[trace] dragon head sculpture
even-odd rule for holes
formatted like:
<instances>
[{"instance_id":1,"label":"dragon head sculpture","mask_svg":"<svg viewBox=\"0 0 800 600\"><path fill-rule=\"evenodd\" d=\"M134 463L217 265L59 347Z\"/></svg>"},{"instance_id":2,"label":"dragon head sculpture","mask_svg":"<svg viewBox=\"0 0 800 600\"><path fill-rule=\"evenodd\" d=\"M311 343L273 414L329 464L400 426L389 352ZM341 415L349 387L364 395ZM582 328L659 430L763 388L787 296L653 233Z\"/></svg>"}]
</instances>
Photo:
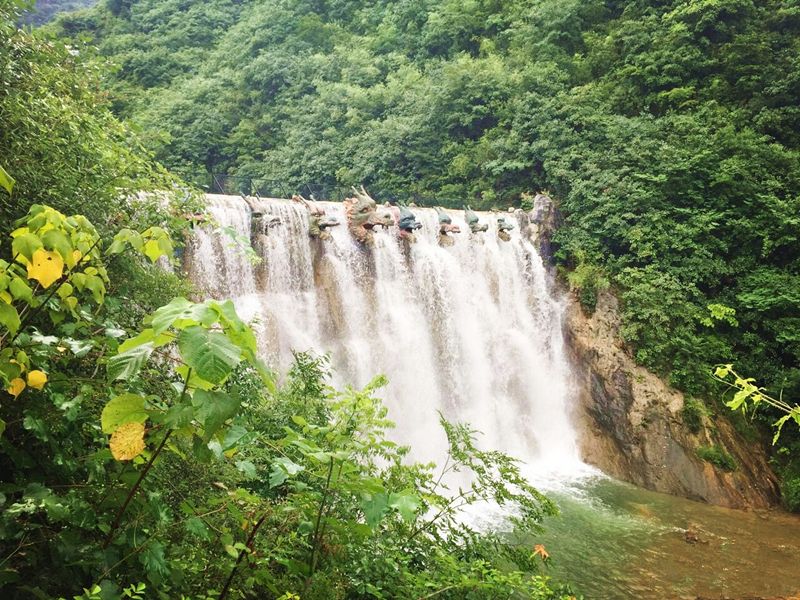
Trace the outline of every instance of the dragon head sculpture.
<instances>
[{"instance_id":1,"label":"dragon head sculpture","mask_svg":"<svg viewBox=\"0 0 800 600\"><path fill-rule=\"evenodd\" d=\"M410 243L416 242L414 231L421 228L422 224L417 220L415 215L409 208L402 204L398 204L395 217L399 230L399 237L404 240Z\"/></svg>"},{"instance_id":2,"label":"dragon head sculpture","mask_svg":"<svg viewBox=\"0 0 800 600\"><path fill-rule=\"evenodd\" d=\"M395 225L395 221L394 217L391 212L387 207L389 205L384 205L383 207L379 207L377 211L378 226L382 227L384 230Z\"/></svg>"},{"instance_id":3,"label":"dragon head sculpture","mask_svg":"<svg viewBox=\"0 0 800 600\"><path fill-rule=\"evenodd\" d=\"M511 237L508 232L514 229L514 225L506 221L504 217L498 217L497 222L498 238L505 242L510 241Z\"/></svg>"},{"instance_id":4,"label":"dragon head sculpture","mask_svg":"<svg viewBox=\"0 0 800 600\"><path fill-rule=\"evenodd\" d=\"M281 224L281 220L279 216L261 212L252 212L251 226L253 231L259 234L266 235L269 230Z\"/></svg>"},{"instance_id":5,"label":"dragon head sculpture","mask_svg":"<svg viewBox=\"0 0 800 600\"><path fill-rule=\"evenodd\" d=\"M436 207L436 211L438 216L439 226L439 244L442 246L453 246L454 240L450 234L460 233L460 227L452 223L452 219L449 214L445 212L442 208Z\"/></svg>"},{"instance_id":6,"label":"dragon head sculpture","mask_svg":"<svg viewBox=\"0 0 800 600\"><path fill-rule=\"evenodd\" d=\"M371 198L362 185L361 191L353 187L354 196L343 201L348 224L348 229L356 240L363 244L372 244L374 241L372 230L377 226L383 224L377 213L377 206L375 200Z\"/></svg>"},{"instance_id":7,"label":"dragon head sculpture","mask_svg":"<svg viewBox=\"0 0 800 600\"><path fill-rule=\"evenodd\" d=\"M309 201L301 195L293 195L292 200L303 204L308 212L309 236L325 240L330 239L331 235L327 230L340 224L339 220L335 217L327 216L324 208L313 199Z\"/></svg>"},{"instance_id":8,"label":"dragon head sculpture","mask_svg":"<svg viewBox=\"0 0 800 600\"><path fill-rule=\"evenodd\" d=\"M472 233L485 232L488 230L488 224L479 222L481 221L478 216L469 206L465 206L465 219Z\"/></svg>"}]
</instances>

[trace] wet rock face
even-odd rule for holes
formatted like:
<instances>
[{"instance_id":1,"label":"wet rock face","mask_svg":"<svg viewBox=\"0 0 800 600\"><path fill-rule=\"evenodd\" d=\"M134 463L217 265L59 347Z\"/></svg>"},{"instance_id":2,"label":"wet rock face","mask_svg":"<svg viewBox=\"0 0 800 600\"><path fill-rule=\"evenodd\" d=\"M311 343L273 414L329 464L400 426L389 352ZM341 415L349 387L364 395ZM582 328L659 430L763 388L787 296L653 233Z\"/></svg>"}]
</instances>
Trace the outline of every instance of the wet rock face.
<instances>
[{"instance_id":1,"label":"wet rock face","mask_svg":"<svg viewBox=\"0 0 800 600\"><path fill-rule=\"evenodd\" d=\"M767 507L777 503L777 481L768 464L762 447L743 441L725 418L718 418L694 435L682 421L683 396L656 376L634 362L625 349L618 334L620 322L616 298L610 292L601 292L596 311L590 318L582 312L576 299L570 302L565 325L567 342L578 381L579 406L577 410L584 460L615 477L649 489L733 508ZM724 472L696 456L696 448L713 444L722 447L735 458L738 466L734 472Z\"/></svg>"},{"instance_id":2,"label":"wet rock face","mask_svg":"<svg viewBox=\"0 0 800 600\"><path fill-rule=\"evenodd\" d=\"M553 259L552 239L555 232L560 223L560 214L557 206L549 196L539 193L534 198L534 204L533 208L527 215L528 236L536 241L542 260L549 261Z\"/></svg>"}]
</instances>

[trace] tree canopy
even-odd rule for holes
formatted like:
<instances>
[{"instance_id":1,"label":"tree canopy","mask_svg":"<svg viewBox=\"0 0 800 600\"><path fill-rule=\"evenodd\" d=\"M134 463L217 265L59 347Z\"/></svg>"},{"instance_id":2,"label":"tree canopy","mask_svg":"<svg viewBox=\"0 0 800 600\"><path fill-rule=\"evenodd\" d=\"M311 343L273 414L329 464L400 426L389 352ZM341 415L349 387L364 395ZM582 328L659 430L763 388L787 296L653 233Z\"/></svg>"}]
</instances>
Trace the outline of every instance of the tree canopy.
<instances>
[{"instance_id":1,"label":"tree canopy","mask_svg":"<svg viewBox=\"0 0 800 600\"><path fill-rule=\"evenodd\" d=\"M91 11L63 16L56 31L90 41L118 69L105 81L117 112L142 127L148 146L165 165L202 184L208 172L231 176L244 192L276 182L291 190L313 182L331 191L363 181L375 194L427 202L455 199L482 207L518 203L522 192L547 188L559 200L565 219L557 238L559 260L570 269L586 263L608 272L624 300L625 336L640 361L692 394L708 394L713 388L709 365L734 360L742 371L764 373L769 384L800 393L800 315L798 245L800 218L800 104L800 5L794 0L703 0L641 1L483 0L339 2L264 0L253 2L162 0L110 1ZM730 307L736 317L714 320L709 305ZM594 277L582 282L590 310Z\"/></svg>"}]
</instances>

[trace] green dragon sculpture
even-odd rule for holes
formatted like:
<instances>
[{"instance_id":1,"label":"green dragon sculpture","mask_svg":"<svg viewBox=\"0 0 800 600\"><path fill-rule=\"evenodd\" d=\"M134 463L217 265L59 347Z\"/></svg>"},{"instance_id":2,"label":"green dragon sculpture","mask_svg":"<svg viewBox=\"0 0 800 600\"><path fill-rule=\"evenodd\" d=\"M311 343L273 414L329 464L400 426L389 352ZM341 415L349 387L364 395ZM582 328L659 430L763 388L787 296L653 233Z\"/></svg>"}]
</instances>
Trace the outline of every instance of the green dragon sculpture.
<instances>
[{"instance_id":1,"label":"green dragon sculpture","mask_svg":"<svg viewBox=\"0 0 800 600\"><path fill-rule=\"evenodd\" d=\"M465 206L465 219L472 233L486 232L488 229L488 224L479 222L481 221L478 216L469 206Z\"/></svg>"}]
</instances>

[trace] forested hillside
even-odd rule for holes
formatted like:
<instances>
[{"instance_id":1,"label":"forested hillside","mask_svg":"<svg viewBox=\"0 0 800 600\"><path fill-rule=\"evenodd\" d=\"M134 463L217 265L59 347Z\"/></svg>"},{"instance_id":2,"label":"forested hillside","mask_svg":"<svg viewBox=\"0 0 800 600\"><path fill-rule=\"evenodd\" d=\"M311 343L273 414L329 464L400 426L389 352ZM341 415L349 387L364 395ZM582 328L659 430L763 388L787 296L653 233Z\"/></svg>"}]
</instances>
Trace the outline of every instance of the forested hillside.
<instances>
[{"instance_id":1,"label":"forested hillside","mask_svg":"<svg viewBox=\"0 0 800 600\"><path fill-rule=\"evenodd\" d=\"M520 203L521 192L548 189L559 201L566 220L558 237L558 260L570 269L584 304L591 310L597 288L611 281L625 302L625 336L641 362L691 394L712 397L719 394L708 374L713 362L732 362L774 390L796 398L800 393L800 215L800 51L800 4L795 0L696 0L642 1L485 0L340 2L261 0L256 2L152 0L111 1L90 12L63 17L57 29L66 35L91 34L100 53L119 67L107 83L118 113L138 123L159 160L191 179L204 183L208 172L235 176L245 192L278 181L289 189L316 182L331 191L362 181L375 195L429 202L453 200L486 207Z\"/></svg>"},{"instance_id":2,"label":"forested hillside","mask_svg":"<svg viewBox=\"0 0 800 600\"><path fill-rule=\"evenodd\" d=\"M97 0L34 0L32 8L28 9L23 15L22 22L36 26L41 25L50 21L59 13L74 11L83 8L94 5Z\"/></svg>"},{"instance_id":3,"label":"forested hillside","mask_svg":"<svg viewBox=\"0 0 800 600\"><path fill-rule=\"evenodd\" d=\"M407 461L408 449L388 440L387 412L375 394L387 381L378 375L365 389L339 392L329 387L327 359L300 353L281 386L257 356L255 332L239 318L231 301L192 302L185 297L198 295L185 278L168 267L189 237L190 219L205 219L194 192L151 159L136 133L112 115L98 76L103 72L80 49L17 27L22 2L0 0L0 461L0 597L100 600L276 598L437 597L445 599L519 597L549 600L575 598L542 575L547 550L531 551L530 542L544 516L556 513L555 505L524 480L518 462L503 453L476 448L474 431L464 424L441 422L450 453L440 470ZM483 502L516 508L508 524L525 535L481 532L463 523L462 507ZM453 470L474 474L467 489L451 494L442 479Z\"/></svg>"}]
</instances>

